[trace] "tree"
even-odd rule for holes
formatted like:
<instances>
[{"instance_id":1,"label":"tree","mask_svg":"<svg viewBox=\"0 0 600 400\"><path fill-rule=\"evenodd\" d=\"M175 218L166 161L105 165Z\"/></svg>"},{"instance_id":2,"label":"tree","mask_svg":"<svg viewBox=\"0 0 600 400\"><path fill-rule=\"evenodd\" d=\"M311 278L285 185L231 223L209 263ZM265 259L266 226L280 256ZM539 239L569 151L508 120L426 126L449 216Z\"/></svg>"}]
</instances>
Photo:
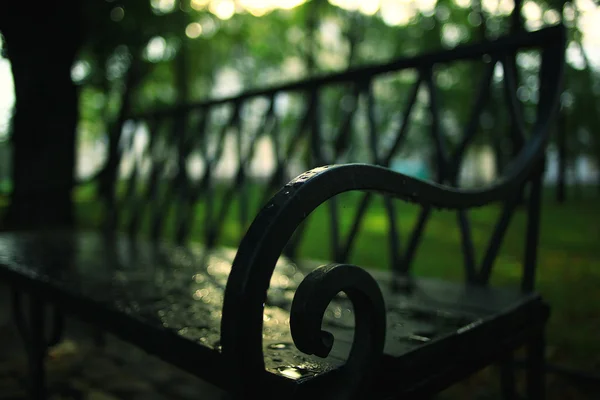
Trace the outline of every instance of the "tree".
<instances>
[{"instance_id":1,"label":"tree","mask_svg":"<svg viewBox=\"0 0 600 400\"><path fill-rule=\"evenodd\" d=\"M53 7L32 11L30 3L14 1L3 2L0 6L0 31L5 38L6 52L11 62L15 89L15 112L12 122L13 167L12 172L13 190L10 205L4 221L4 227L10 229L68 226L73 224L71 200L75 162L75 138L78 110L78 97L76 88L71 79L71 68L81 44L81 2L74 0L53 3Z\"/></svg>"},{"instance_id":2,"label":"tree","mask_svg":"<svg viewBox=\"0 0 600 400\"><path fill-rule=\"evenodd\" d=\"M246 90L306 76L390 59L423 51L432 51L470 41L496 37L509 31L512 20L522 15L503 2L437 0L435 7L429 2L356 2L311 0L290 9L264 5L238 4L230 14L222 15L214 5L218 3L237 4L228 0L222 2L203 0L88 1L82 3L70 0L38 13L14 0L0 6L0 31L6 38L7 53L13 65L17 95L17 114L14 119L12 139L15 157L13 200L5 221L12 228L72 224L70 196L74 177L75 129L77 123L96 134L106 136L108 144L106 163L100 175L106 183L100 188L106 197L112 197L110 186L117 179L119 160L118 147L122 125L132 114L211 97L221 72L235 70ZM440 101L446 111L444 121L457 121L462 127L466 122L470 105L469 101L443 101L449 99L473 97L472 85L468 85L480 71L460 66L446 69L439 80ZM393 81L393 95L377 96L378 131L385 131L392 117L398 113L398 98L403 98L412 85L399 79ZM486 145L508 130L504 117L494 112L497 107L491 102L486 113L489 127L480 127L487 134L478 136ZM339 100L353 92L348 88L340 88L324 97L321 119L331 126L339 117ZM525 15L524 22L527 29L539 29L548 15L561 15L562 0L526 2L539 12L535 27ZM590 115L570 110L569 121L592 128L594 124ZM404 150L427 151L421 135L411 135ZM73 61L85 66L86 73L73 85L70 74ZM493 84L492 100L502 94L501 85ZM149 50L158 43L163 55L151 56ZM414 130L428 129L424 121L415 121ZM498 141L498 153L508 153ZM331 25L338 25L337 33L331 33ZM532 108L535 102L528 100L525 108Z\"/></svg>"}]
</instances>

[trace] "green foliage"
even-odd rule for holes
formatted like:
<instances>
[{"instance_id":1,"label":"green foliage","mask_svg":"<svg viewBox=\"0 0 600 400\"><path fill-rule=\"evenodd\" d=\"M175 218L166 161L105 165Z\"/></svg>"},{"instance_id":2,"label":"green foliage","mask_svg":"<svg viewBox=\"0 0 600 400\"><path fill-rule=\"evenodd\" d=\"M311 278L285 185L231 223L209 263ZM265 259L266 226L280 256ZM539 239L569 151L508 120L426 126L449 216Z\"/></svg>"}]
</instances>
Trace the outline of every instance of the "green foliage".
<instances>
[{"instance_id":1,"label":"green foliage","mask_svg":"<svg viewBox=\"0 0 600 400\"><path fill-rule=\"evenodd\" d=\"M237 5L236 13L224 15L208 0L145 0L133 2L87 2L85 19L88 32L80 60L86 73L82 79L81 126L87 137L101 135L114 125L126 95L132 98L129 112L143 111L293 80L313 74L342 70L348 67L387 61L397 57L452 47L458 44L497 37L511 30L511 2L437 0L433 9L424 1L391 6L392 2L380 3L381 9L372 16L350 7L342 8L343 1L311 0L290 9L274 8L267 9L245 8L246 1ZM569 63L566 70L567 96L571 100L566 106L569 147L573 152L588 151L600 158L600 140L598 114L599 76L584 56L583 67ZM443 129L450 132L465 126L485 64L464 64L435 71L439 87L440 102L444 110ZM478 142L484 146L494 135L507 136L506 112L499 110L499 105L504 103L501 79L497 77L492 101L487 107L485 122L481 124ZM525 28L531 30L556 23L562 14L562 0L539 1L524 2ZM536 102L536 58L531 63L518 58L521 71L519 92L526 115L531 115ZM405 97L411 85L399 79L390 83L393 90L389 96L378 96L378 124L384 124L398 107L399 98ZM578 22L580 15L573 2L566 4L565 23L570 27L571 47L579 48L582 36ZM336 105L345 96L342 92L328 97L323 119L333 121L340 111ZM418 135L413 135L405 150L424 146ZM415 122L416 129L421 130L427 127L427 119ZM128 83L128 71L136 66L135 79ZM541 15L536 21L526 18L532 12ZM458 136L449 132L448 141L452 143Z\"/></svg>"}]
</instances>

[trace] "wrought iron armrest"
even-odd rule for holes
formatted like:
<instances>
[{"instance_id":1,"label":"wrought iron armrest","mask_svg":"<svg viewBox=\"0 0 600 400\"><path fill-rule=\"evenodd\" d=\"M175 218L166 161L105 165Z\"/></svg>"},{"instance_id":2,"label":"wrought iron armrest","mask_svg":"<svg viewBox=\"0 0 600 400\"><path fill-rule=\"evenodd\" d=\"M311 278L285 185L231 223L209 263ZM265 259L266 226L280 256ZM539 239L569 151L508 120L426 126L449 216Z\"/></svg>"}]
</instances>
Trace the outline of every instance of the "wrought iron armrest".
<instances>
[{"instance_id":1,"label":"wrought iron armrest","mask_svg":"<svg viewBox=\"0 0 600 400\"><path fill-rule=\"evenodd\" d=\"M224 301L221 334L223 352L237 377L242 380L240 387L251 389L260 387L265 367L262 348L263 310L271 277L284 247L301 222L316 208L335 195L349 191L374 191L423 205L449 209L471 208L503 200L528 180L543 156L548 139L553 115L558 103L564 52L563 43L543 48L539 99L537 119L533 127L533 134L502 178L491 186L473 190L459 189L415 179L382 167L364 164L346 164L319 167L302 174L281 189L259 213L241 242L227 284ZM291 324L292 335L298 348L307 353L326 356L332 346L333 336L320 330L323 313L329 302L337 292L344 291L353 302L354 307L364 311L364 319L357 312L356 331L353 347L345 370L354 376L349 380L358 384L363 380L358 374L376 369L375 364L382 353L385 334L385 312L379 288L367 272L357 267L346 265L331 265L312 272L298 288L292 305Z\"/></svg>"}]
</instances>

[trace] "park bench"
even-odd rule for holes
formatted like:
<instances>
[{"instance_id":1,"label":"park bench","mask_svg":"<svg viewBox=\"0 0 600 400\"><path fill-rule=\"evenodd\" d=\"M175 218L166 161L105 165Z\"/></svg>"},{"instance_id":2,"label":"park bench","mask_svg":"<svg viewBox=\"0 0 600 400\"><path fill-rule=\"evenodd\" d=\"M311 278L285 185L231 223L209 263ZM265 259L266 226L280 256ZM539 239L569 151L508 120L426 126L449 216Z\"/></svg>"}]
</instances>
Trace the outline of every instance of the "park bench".
<instances>
[{"instance_id":1,"label":"park bench","mask_svg":"<svg viewBox=\"0 0 600 400\"><path fill-rule=\"evenodd\" d=\"M564 52L564 29L557 26L332 74L221 99L130 116L110 154L120 156L112 171L101 176L105 228L97 230L14 232L0 234L0 275L14 289L27 294L28 307L21 309L22 296L16 296L15 317L27 346L32 384L31 398L44 397L44 357L47 345L58 338L44 330L50 304L59 323L63 312L103 329L241 398L419 398L430 396L486 366L500 364L503 395L511 397L515 390L510 354L527 346L527 396L538 400L543 397L544 330L550 309L534 288L544 154L558 102ZM482 187L459 188L459 171L468 147L475 141L480 119L494 84L504 88L508 140L512 158L499 179ZM464 260L448 258L448 267L464 265L464 282L417 277L410 268L430 215L438 208L456 211ZM476 88L462 133L451 137L445 131L437 76L455 65L479 65L478 84L464 82ZM381 253L389 252L390 269L362 268L349 263L367 208L381 195L388 224L389 247L380 242ZM512 214L524 206L527 214L521 288L490 285L488 281ZM420 111L432 149L436 174L426 182L392 170L391 163L405 141L411 119L423 102L428 106ZM327 207L330 259L326 261L299 256L302 240L307 234L303 222L316 209ZM531 119L517 97L517 54L539 61L538 99ZM469 210L495 204L501 205L497 225L490 232L481 264L476 261ZM420 209L412 234L400 241L397 204L414 203ZM378 91L407 96L403 109L394 104L388 116L401 120L382 129ZM270 166L260 179L251 179L255 160L269 153L258 151L272 145ZM340 219L341 202L336 195L349 192L356 197L351 222ZM189 239L197 215L201 215L201 239L199 244ZM241 237L238 248L223 245L226 235ZM337 107L329 120L328 107Z\"/></svg>"}]
</instances>

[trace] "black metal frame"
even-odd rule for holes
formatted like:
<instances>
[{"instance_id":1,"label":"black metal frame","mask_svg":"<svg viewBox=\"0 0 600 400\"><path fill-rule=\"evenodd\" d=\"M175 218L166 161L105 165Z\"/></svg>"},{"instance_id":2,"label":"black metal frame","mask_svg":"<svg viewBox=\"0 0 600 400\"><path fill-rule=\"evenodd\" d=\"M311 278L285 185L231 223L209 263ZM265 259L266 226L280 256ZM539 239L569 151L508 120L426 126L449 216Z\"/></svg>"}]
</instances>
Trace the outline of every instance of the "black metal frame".
<instances>
[{"instance_id":1,"label":"black metal frame","mask_svg":"<svg viewBox=\"0 0 600 400\"><path fill-rule=\"evenodd\" d=\"M505 200L506 206L492 239L479 279L473 279L473 271L466 276L478 284L486 284L490 274L491 266L519 194L530 178L532 183L529 199L529 217L526 241L528 246L525 258L523 289L529 292L533 287L539 226L540 192L544 151L550 135L550 128L558 101L564 54L564 32L559 28L547 31L551 44L544 48L540 78L540 95L537 118L532 135L522 149L514 162L499 182L483 189L467 190L421 181L378 166L353 164L318 167L299 176L278 192L259 213L240 244L228 282L223 312L222 327L223 352L238 372L246 371L245 387L256 389L261 377L246 372L264 370L264 365L261 342L263 304L266 300L269 283L277 261L297 227L313 210L337 194L348 191L369 191L390 195L424 206L422 215L427 216L432 207L458 210L460 217L463 210ZM531 338L529 394L540 399L543 395L543 386L541 377L543 360L543 330ZM318 335L311 340L324 340L313 329L297 335ZM490 48L481 48L469 55L476 56L487 53ZM511 108L516 115L516 99L511 95ZM373 367L371 363L365 361L363 373ZM441 144L438 144L438 160L442 158ZM458 51L458 56L467 54Z\"/></svg>"},{"instance_id":2,"label":"black metal frame","mask_svg":"<svg viewBox=\"0 0 600 400\"><path fill-rule=\"evenodd\" d=\"M462 161L477 132L478 122L489 94L494 67L499 63L503 65L506 79L505 92L511 120L516 128L511 134L515 154L525 140L521 113L516 95L517 86L514 59L516 51L538 48L546 40L555 40L552 29L510 36L493 41L461 46L451 50L402 59L387 64L364 67L267 89L248 91L238 96L190 104L131 116L127 121L136 126L145 123L149 128L149 140L143 160L137 160L130 175L125 177L126 191L119 197L115 179L103 183L104 187L113 187L103 199L106 206L108 229L122 228L136 235L145 217L151 220L150 236L154 239L163 238L169 207L176 207L175 242L187 243L194 219L189 218L194 206L202 202L206 210L201 241L210 247L219 244L222 236L222 220L233 209L234 199L239 202L239 228L241 233L247 229L252 212L247 191L249 163L255 155L256 141L261 138L270 138L276 162L259 205L264 205L272 195L291 178L288 161L294 157L307 160L307 168L354 161L348 153L357 129L354 125L360 113L359 101L365 101L364 118L367 122L367 145L370 156L362 162L388 167L406 140L420 89L426 90L430 97L429 111L431 122L429 139L435 151L437 174L436 181L455 186ZM433 68L458 61L480 61L484 58L482 84L475 95L473 110L457 147L451 153L440 123L440 104ZM376 99L372 89L377 80L405 70L413 71L418 75L409 90L404 107L396 116L402 122L393 136L391 145L383 146L382 134L375 121ZM338 206L335 199L329 200L331 241L331 260L346 263L363 218L372 201L372 195L366 194L358 208L350 231L344 239L339 227ZM409 269L431 211L426 207L422 210L417 227L407 242L407 252L399 254L399 235L392 202L386 197L385 203L388 214L392 268ZM323 92L341 87L351 107L341 108L336 130L330 139L324 138L322 100ZM220 199L215 194L215 168L222 162L227 134L233 134L238 159L234 178ZM275 112L277 99L284 96L303 96L302 112L295 120L294 131L284 136L282 125L284 117ZM468 217L460 213L459 220L464 240L463 247L468 276L475 281L473 254ZM252 101L267 101L266 111L259 117L262 121L253 131L241 116L252 107ZM193 180L184 166L194 150L201 157L204 170L200 179ZM285 248L286 256L295 256L302 239L302 225ZM167 169L166 152L172 152L178 168L175 175L161 179ZM122 142L120 157L130 152L134 139L132 134L129 143ZM229 116L219 122L218 111L229 110ZM494 255L490 254L483 269L490 270ZM151 167L144 177L139 173L147 162Z\"/></svg>"}]
</instances>

